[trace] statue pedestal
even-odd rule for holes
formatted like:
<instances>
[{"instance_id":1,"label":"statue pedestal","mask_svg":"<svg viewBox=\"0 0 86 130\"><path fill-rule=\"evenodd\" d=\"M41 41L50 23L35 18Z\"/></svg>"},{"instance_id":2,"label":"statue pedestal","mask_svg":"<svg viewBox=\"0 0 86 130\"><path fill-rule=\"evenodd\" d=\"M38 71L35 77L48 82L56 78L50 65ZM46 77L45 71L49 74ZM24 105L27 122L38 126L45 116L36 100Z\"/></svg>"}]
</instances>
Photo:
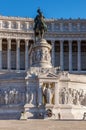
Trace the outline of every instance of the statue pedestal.
<instances>
[{"instance_id":1,"label":"statue pedestal","mask_svg":"<svg viewBox=\"0 0 86 130\"><path fill-rule=\"evenodd\" d=\"M60 119L65 120L82 120L84 118L84 114L86 109L86 107L80 106L81 105L76 105L76 106L71 104L67 105L69 104L59 104L58 106L54 106L55 109L53 110L57 110L55 112L57 115L59 120L59 116L58 116L60 113Z\"/></svg>"},{"instance_id":2,"label":"statue pedestal","mask_svg":"<svg viewBox=\"0 0 86 130\"><path fill-rule=\"evenodd\" d=\"M45 112L44 119L57 119L55 114L54 113L54 105L52 104L46 104L45 108L46 108Z\"/></svg>"},{"instance_id":3,"label":"statue pedestal","mask_svg":"<svg viewBox=\"0 0 86 130\"><path fill-rule=\"evenodd\" d=\"M52 67L51 62L51 55L50 57L51 45L44 39L40 39L37 41L36 42L33 47L32 50L32 67L38 67L47 68L51 68Z\"/></svg>"},{"instance_id":4,"label":"statue pedestal","mask_svg":"<svg viewBox=\"0 0 86 130\"><path fill-rule=\"evenodd\" d=\"M37 110L36 106L35 106L32 104L25 104L24 109L26 116L27 119L32 119L37 118L35 116L37 115L35 115Z\"/></svg>"}]
</instances>

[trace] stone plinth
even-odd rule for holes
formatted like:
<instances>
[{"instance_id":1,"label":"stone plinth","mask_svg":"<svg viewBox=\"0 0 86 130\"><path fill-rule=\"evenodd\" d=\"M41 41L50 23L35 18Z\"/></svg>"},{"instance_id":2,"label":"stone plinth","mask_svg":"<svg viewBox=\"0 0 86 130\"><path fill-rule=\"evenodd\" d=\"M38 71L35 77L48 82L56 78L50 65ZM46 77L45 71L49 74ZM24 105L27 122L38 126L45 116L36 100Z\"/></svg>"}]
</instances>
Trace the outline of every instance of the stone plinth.
<instances>
[{"instance_id":1,"label":"stone plinth","mask_svg":"<svg viewBox=\"0 0 86 130\"><path fill-rule=\"evenodd\" d=\"M50 57L51 46L45 39L41 39L37 41L34 45L32 49L32 66L35 67L49 68L51 68L52 67L51 62L51 55Z\"/></svg>"},{"instance_id":2,"label":"stone plinth","mask_svg":"<svg viewBox=\"0 0 86 130\"><path fill-rule=\"evenodd\" d=\"M25 119L32 119L36 118L37 108L37 107L32 104L25 104L24 109L24 115Z\"/></svg>"}]
</instances>

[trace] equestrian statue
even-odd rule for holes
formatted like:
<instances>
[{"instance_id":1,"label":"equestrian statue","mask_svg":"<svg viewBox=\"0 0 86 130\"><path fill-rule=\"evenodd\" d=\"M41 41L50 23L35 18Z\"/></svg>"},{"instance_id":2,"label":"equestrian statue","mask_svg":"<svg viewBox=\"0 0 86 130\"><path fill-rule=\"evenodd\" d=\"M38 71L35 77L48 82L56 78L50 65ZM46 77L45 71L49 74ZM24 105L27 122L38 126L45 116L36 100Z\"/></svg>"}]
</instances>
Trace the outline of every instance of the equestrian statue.
<instances>
[{"instance_id":1,"label":"equestrian statue","mask_svg":"<svg viewBox=\"0 0 86 130\"><path fill-rule=\"evenodd\" d=\"M47 30L47 25L45 23L44 18L45 18L42 13L40 9L37 10L38 15L35 17L34 22L34 29L35 41L35 43L37 38L40 39L41 38L42 39L44 35L44 34Z\"/></svg>"}]
</instances>

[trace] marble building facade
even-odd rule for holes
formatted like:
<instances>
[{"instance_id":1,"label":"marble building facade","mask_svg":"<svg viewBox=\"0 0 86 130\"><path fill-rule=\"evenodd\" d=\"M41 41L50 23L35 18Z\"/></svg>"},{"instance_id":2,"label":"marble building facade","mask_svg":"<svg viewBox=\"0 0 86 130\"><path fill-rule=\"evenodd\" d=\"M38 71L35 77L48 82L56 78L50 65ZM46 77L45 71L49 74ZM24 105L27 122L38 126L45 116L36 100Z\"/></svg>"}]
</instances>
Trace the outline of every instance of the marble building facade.
<instances>
[{"instance_id":1,"label":"marble building facade","mask_svg":"<svg viewBox=\"0 0 86 130\"><path fill-rule=\"evenodd\" d=\"M86 64L84 59L86 51L86 44L85 46L86 41L85 37L86 27L86 20L84 19L46 19L47 27L48 25L48 30L46 34L45 33L45 38L52 46L52 50L51 54L52 58L52 63L54 67L60 66L61 71L62 70L69 71L77 71L77 72L86 70ZM3 70L27 70L30 65L30 59L29 57L31 45L34 43L33 22L33 19L28 18L10 17L0 16L0 44L1 42L0 47L1 52L0 55L0 69Z\"/></svg>"},{"instance_id":2,"label":"marble building facade","mask_svg":"<svg viewBox=\"0 0 86 130\"><path fill-rule=\"evenodd\" d=\"M62 115L61 119L69 119L70 114L72 119L82 119L84 114L86 110L86 78L85 76L86 70L86 21L85 19L64 19L60 18L62 19L47 19L45 20L48 27L48 31L46 32L44 37L51 47L52 48L50 52L52 65L56 70L56 72L52 69L50 74L48 73L45 74L46 81L42 78L40 78L40 86L42 86L44 92L44 87L49 85L52 91L52 95L51 99L46 99L44 93L38 94L40 95L38 99L37 100L39 99L38 104L42 103L42 104L46 105L46 103L48 104L52 104L51 109L54 104L54 107L59 109L54 109L57 111L56 114L60 113ZM5 118L12 119L10 118L19 119L20 115L24 108L25 103L28 102L28 95L26 92L27 88L27 84L29 79L26 79L27 73L32 64L32 58L31 51L34 43L33 20L34 19L28 18L14 17L0 16L0 119L7 119ZM75 115L74 117L74 112L76 112L76 109L79 114L80 115L76 114ZM34 87L33 82L38 83L32 80L31 84L33 85ZM36 104L35 98L34 100L35 104ZM37 91L40 93L40 90ZM69 112L72 111L72 114ZM58 71L60 71L59 75ZM36 96L35 92L34 95ZM37 72L39 71L38 69ZM46 72L48 71L47 69ZM40 111L42 110L41 108Z\"/></svg>"}]
</instances>

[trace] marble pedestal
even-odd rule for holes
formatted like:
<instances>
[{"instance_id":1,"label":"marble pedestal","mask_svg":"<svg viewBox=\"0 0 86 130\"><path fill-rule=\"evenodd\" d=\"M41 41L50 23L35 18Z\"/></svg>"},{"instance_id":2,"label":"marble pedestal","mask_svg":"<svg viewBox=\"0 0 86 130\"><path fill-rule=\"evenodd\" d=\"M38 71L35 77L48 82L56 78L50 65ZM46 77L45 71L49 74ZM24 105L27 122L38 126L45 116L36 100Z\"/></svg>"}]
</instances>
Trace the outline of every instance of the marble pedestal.
<instances>
[{"instance_id":1,"label":"marble pedestal","mask_svg":"<svg viewBox=\"0 0 86 130\"><path fill-rule=\"evenodd\" d=\"M60 114L60 119L63 120L83 120L84 116L84 114L86 111L86 107L81 106L77 105L76 106L74 105L69 105L65 104L67 105L59 105L55 107L57 116L59 112ZM59 119L59 118L58 117L58 119Z\"/></svg>"},{"instance_id":2,"label":"marble pedestal","mask_svg":"<svg viewBox=\"0 0 86 130\"><path fill-rule=\"evenodd\" d=\"M37 117L37 111L38 111L37 107L32 104L25 104L24 109L25 114L27 119L36 119Z\"/></svg>"},{"instance_id":3,"label":"marble pedestal","mask_svg":"<svg viewBox=\"0 0 86 130\"><path fill-rule=\"evenodd\" d=\"M51 59L50 53L51 49L51 45L44 39L40 39L37 41L36 42L33 46L32 51L32 55L31 53L32 57L32 65L30 66L35 67L48 68L52 68Z\"/></svg>"}]
</instances>

